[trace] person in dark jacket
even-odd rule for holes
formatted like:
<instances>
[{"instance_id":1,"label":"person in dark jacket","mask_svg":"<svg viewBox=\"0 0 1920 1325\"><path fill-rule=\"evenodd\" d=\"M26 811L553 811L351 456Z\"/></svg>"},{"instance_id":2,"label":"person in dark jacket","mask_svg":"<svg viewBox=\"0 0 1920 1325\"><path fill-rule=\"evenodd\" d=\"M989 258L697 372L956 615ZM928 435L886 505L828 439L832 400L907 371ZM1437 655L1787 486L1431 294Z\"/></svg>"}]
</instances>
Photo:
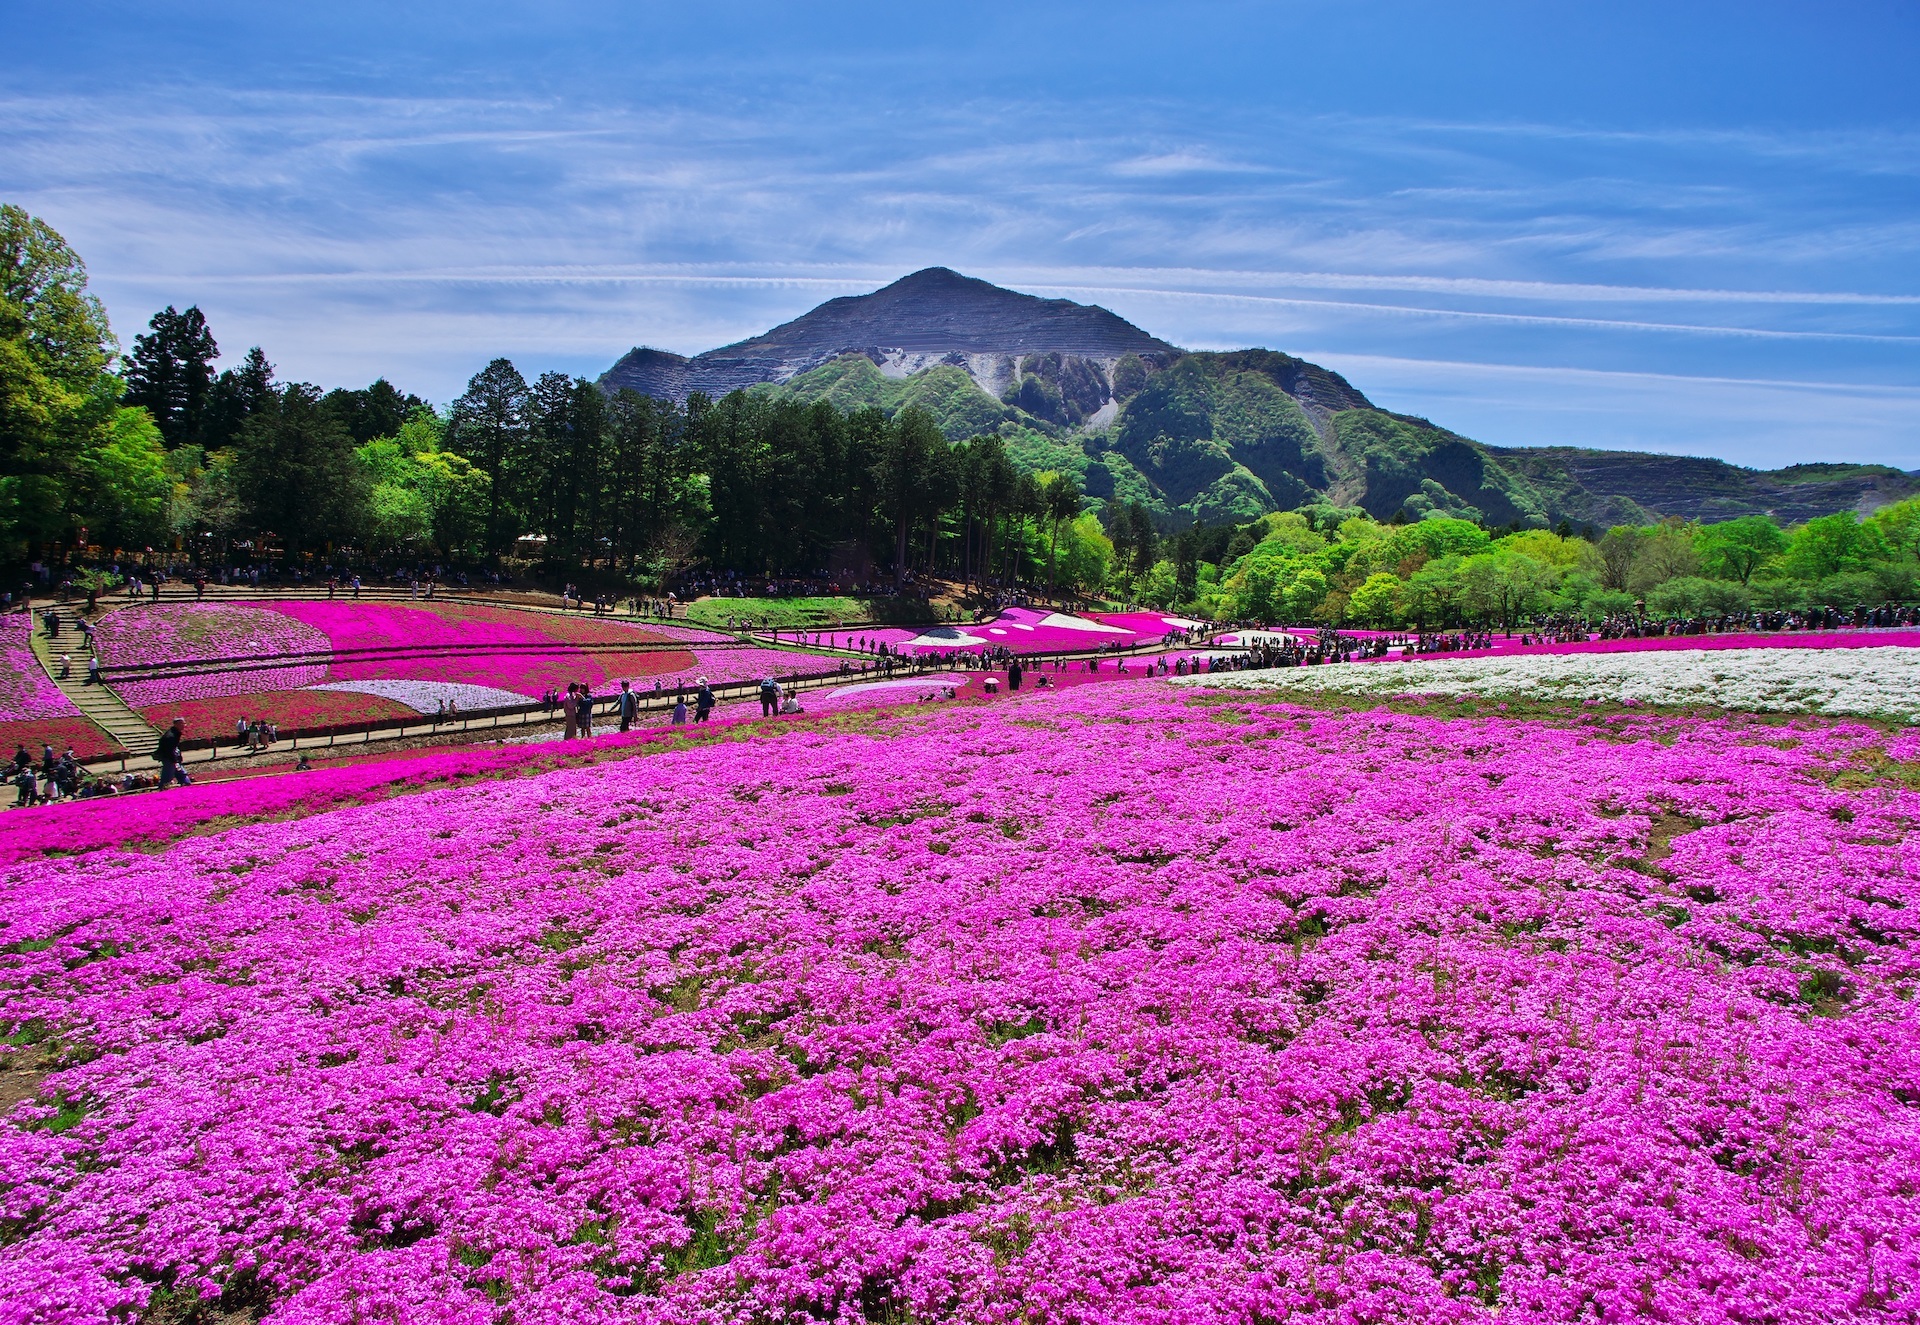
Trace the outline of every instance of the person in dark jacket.
<instances>
[{"instance_id":1,"label":"person in dark jacket","mask_svg":"<svg viewBox=\"0 0 1920 1325\"><path fill-rule=\"evenodd\" d=\"M631 689L631 682L623 679L619 699L620 732L629 731L637 714L638 699Z\"/></svg>"},{"instance_id":2,"label":"person in dark jacket","mask_svg":"<svg viewBox=\"0 0 1920 1325\"><path fill-rule=\"evenodd\" d=\"M711 689L703 677L700 682L696 700L696 722L703 723L709 721L711 713L717 705L717 701Z\"/></svg>"},{"instance_id":3,"label":"person in dark jacket","mask_svg":"<svg viewBox=\"0 0 1920 1325\"><path fill-rule=\"evenodd\" d=\"M156 758L160 766L160 788L164 790L175 780L183 786L191 784L183 766L181 747L185 724L184 719L176 716L161 737L156 752Z\"/></svg>"}]
</instances>

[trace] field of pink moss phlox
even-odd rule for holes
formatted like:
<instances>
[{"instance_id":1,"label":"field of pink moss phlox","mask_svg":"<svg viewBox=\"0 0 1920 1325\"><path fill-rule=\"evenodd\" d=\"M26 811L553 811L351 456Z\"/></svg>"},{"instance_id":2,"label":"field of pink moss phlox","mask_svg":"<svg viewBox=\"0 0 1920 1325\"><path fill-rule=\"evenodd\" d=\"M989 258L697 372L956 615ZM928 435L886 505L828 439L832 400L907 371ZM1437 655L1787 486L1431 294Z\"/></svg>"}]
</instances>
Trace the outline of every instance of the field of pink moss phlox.
<instances>
[{"instance_id":1,"label":"field of pink moss phlox","mask_svg":"<svg viewBox=\"0 0 1920 1325\"><path fill-rule=\"evenodd\" d=\"M1862 724L1614 717L1558 723L1317 710L1141 683L893 713L881 732L796 730L213 832L163 851L17 861L0 885L0 1011L11 1049L59 1067L0 1130L0 1271L13 1321L100 1322L216 1294L274 1322L934 1320L985 1322L1514 1320L1861 1321L1911 1317L1920 1285L1920 948L1914 739Z\"/></svg>"}]
</instances>

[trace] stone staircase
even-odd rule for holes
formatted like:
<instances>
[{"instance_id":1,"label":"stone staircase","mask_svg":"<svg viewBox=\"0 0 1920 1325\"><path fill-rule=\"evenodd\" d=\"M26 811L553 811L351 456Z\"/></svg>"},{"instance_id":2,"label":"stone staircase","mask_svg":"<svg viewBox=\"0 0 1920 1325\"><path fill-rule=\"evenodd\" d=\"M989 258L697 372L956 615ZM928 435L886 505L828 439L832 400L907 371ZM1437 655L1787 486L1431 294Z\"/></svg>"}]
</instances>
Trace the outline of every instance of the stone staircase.
<instances>
[{"instance_id":1,"label":"stone staircase","mask_svg":"<svg viewBox=\"0 0 1920 1325\"><path fill-rule=\"evenodd\" d=\"M79 626L79 616L65 608L59 609L60 637L49 641L41 624L42 612L37 610L31 638L33 650L50 678L86 717L109 734L123 748L133 756L150 756L157 747L159 734L104 684L86 685L88 655ZM72 676L64 681L59 675L61 654L71 657Z\"/></svg>"}]
</instances>

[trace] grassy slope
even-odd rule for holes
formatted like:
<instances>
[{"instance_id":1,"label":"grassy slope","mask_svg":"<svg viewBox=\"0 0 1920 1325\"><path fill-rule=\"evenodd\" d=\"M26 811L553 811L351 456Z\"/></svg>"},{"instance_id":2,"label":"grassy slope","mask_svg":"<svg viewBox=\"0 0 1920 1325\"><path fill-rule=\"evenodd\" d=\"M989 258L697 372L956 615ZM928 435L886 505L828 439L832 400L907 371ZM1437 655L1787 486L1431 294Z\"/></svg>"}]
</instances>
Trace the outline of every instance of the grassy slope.
<instances>
[{"instance_id":1,"label":"grassy slope","mask_svg":"<svg viewBox=\"0 0 1920 1325\"><path fill-rule=\"evenodd\" d=\"M749 619L757 625L787 630L869 622L933 620L932 614L923 605L889 599L866 600L848 597L823 596L800 598L706 598L688 604L687 619L696 624L725 629L728 618Z\"/></svg>"}]
</instances>

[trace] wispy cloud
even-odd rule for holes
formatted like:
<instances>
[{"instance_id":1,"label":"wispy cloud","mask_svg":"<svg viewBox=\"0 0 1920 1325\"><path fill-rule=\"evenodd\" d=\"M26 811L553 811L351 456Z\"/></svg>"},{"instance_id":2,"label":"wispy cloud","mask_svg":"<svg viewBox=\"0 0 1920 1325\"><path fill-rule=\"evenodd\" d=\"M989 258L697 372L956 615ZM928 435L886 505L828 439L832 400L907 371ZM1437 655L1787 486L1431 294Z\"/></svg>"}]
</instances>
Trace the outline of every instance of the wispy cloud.
<instances>
[{"instance_id":1,"label":"wispy cloud","mask_svg":"<svg viewBox=\"0 0 1920 1325\"><path fill-rule=\"evenodd\" d=\"M1526 395L1533 422L1593 445L1627 433L1658 435L1679 393L1706 391L1740 416L1771 374L1881 380L1894 395L1920 382L1920 229L1910 203L1920 145L1912 135L1613 131L1524 122L1454 122L1252 111L1228 117L1177 103L997 96L923 101L893 83L863 89L850 62L828 84L739 90L655 69L646 95L572 99L558 91L396 96L199 82L114 95L59 93L1 98L0 176L8 197L48 216L81 246L124 336L162 303L200 302L230 352L260 342L287 374L338 384L386 374L444 400L494 353L591 374L636 342L695 352L761 330L817 303L937 262L1041 293L1104 302L1179 344L1310 347L1385 380L1398 408L1436 414L1451 403L1513 441L1523 416L1448 394L1445 376L1393 364L1481 363L1476 382ZM1796 419L1806 447L1919 447L1909 414L1854 391ZM1511 377L1524 366L1563 375L1570 364L1713 385L1608 394L1591 379ZM1711 444L1735 455L1745 443L1727 428ZM1636 422L1619 411L1629 396L1649 412Z\"/></svg>"}]
</instances>

